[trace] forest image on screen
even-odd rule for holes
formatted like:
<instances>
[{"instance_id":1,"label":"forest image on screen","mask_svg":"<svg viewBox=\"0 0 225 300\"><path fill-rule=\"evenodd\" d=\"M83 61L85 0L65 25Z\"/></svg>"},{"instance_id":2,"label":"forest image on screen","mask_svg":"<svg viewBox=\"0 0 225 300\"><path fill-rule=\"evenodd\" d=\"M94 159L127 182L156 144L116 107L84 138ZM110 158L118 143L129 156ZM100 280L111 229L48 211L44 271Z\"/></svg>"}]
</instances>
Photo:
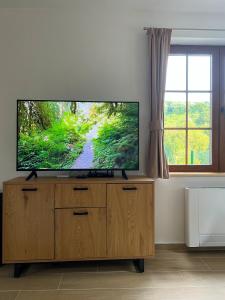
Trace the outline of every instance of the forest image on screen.
<instances>
[{"instance_id":1,"label":"forest image on screen","mask_svg":"<svg viewBox=\"0 0 225 300\"><path fill-rule=\"evenodd\" d=\"M93 102L71 101L36 101L20 100L18 103L18 137L17 170L64 169L138 169L138 129L139 125L138 106L138 102Z\"/></svg>"}]
</instances>

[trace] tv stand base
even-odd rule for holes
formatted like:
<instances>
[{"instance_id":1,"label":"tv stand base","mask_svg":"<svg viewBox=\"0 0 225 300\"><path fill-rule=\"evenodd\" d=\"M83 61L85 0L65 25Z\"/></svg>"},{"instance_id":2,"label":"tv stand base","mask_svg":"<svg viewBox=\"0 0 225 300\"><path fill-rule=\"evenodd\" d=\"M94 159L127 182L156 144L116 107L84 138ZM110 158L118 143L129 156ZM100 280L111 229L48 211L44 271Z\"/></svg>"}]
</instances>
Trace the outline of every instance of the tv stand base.
<instances>
[{"instance_id":1,"label":"tv stand base","mask_svg":"<svg viewBox=\"0 0 225 300\"><path fill-rule=\"evenodd\" d=\"M114 177L114 171L112 170L108 170L101 172L103 171L90 170L88 174L87 173L87 177L110 177L110 178Z\"/></svg>"},{"instance_id":2,"label":"tv stand base","mask_svg":"<svg viewBox=\"0 0 225 300\"><path fill-rule=\"evenodd\" d=\"M122 170L122 177L126 180L128 180L128 177L125 170Z\"/></svg>"},{"instance_id":3,"label":"tv stand base","mask_svg":"<svg viewBox=\"0 0 225 300\"><path fill-rule=\"evenodd\" d=\"M144 271L144 259L134 259L133 262L137 273L143 273Z\"/></svg>"},{"instance_id":4,"label":"tv stand base","mask_svg":"<svg viewBox=\"0 0 225 300\"><path fill-rule=\"evenodd\" d=\"M13 273L14 278L20 278L26 271L29 268L30 264L31 263L15 263L14 266L14 275ZM133 259L133 263L136 271L138 273L143 273L144 271L144 259ZM61 264L65 264L65 262L55 262L56 265L57 263L60 267Z\"/></svg>"},{"instance_id":5,"label":"tv stand base","mask_svg":"<svg viewBox=\"0 0 225 300\"><path fill-rule=\"evenodd\" d=\"M14 278L19 278L23 272L24 273L26 271L30 264L28 263L15 263L14 266Z\"/></svg>"},{"instance_id":6,"label":"tv stand base","mask_svg":"<svg viewBox=\"0 0 225 300\"><path fill-rule=\"evenodd\" d=\"M31 171L31 173L26 177L26 181L29 181L34 175L35 178L39 177L37 176L37 172L35 171Z\"/></svg>"}]
</instances>

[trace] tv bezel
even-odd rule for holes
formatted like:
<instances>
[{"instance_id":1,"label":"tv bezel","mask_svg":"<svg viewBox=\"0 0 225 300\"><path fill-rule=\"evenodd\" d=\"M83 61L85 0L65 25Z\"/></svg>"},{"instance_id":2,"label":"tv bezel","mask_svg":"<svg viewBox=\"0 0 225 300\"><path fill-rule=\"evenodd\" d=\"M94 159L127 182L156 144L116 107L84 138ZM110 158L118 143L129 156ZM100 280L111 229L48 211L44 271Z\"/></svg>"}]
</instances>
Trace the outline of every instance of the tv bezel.
<instances>
[{"instance_id":1,"label":"tv bezel","mask_svg":"<svg viewBox=\"0 0 225 300\"><path fill-rule=\"evenodd\" d=\"M139 154L140 148L139 144L140 130L140 118L139 113L140 115L139 105L139 101L117 101L111 100L113 101L93 100L61 100L57 99L53 100L53 99L48 100L36 99L17 99L17 132L16 153L16 171L68 171L66 172L71 171L71 172L76 171L107 171L111 170L116 171L123 171L121 170L130 171L139 171L140 165L140 161L139 163L140 157L140 152ZM138 164L137 168L133 169L116 168L102 169L89 168L77 169L63 169L65 168L59 169L52 169L54 168L49 169L43 168L45 169L35 169L37 168L30 169L32 168L26 169L22 168L18 168L18 147L19 135L18 112L18 103L21 101L29 101L50 102L85 102L106 103L111 103L109 102L116 103L136 103L138 106Z\"/></svg>"}]
</instances>

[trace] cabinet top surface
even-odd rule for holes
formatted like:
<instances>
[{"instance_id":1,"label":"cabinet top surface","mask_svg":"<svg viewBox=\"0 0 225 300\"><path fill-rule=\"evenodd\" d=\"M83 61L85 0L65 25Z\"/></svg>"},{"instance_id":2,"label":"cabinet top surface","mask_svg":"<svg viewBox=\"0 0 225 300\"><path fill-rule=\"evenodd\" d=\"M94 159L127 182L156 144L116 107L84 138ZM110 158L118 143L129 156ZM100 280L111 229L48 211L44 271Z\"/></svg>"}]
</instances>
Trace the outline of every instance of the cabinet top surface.
<instances>
[{"instance_id":1,"label":"cabinet top surface","mask_svg":"<svg viewBox=\"0 0 225 300\"><path fill-rule=\"evenodd\" d=\"M129 176L128 180L124 180L126 179L120 177L106 178L81 178L83 179L70 177L51 177L45 176L47 177L42 177L34 178L28 181L24 180L27 178L23 177L17 177L4 182L4 184L45 184L49 183L47 184L53 183L51 184L62 183L72 183L70 184L77 183L106 183L119 183L123 184L130 183L152 183L155 181L151 178L150 178L142 176Z\"/></svg>"}]
</instances>

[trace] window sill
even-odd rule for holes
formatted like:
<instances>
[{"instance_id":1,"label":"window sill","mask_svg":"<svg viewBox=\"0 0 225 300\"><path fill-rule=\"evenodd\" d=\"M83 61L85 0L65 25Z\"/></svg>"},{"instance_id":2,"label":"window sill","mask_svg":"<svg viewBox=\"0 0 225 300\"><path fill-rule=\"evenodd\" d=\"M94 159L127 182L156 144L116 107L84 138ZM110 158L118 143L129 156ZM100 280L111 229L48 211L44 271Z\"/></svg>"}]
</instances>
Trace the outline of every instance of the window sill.
<instances>
[{"instance_id":1,"label":"window sill","mask_svg":"<svg viewBox=\"0 0 225 300\"><path fill-rule=\"evenodd\" d=\"M170 177L225 177L225 173L213 172L170 172Z\"/></svg>"}]
</instances>

